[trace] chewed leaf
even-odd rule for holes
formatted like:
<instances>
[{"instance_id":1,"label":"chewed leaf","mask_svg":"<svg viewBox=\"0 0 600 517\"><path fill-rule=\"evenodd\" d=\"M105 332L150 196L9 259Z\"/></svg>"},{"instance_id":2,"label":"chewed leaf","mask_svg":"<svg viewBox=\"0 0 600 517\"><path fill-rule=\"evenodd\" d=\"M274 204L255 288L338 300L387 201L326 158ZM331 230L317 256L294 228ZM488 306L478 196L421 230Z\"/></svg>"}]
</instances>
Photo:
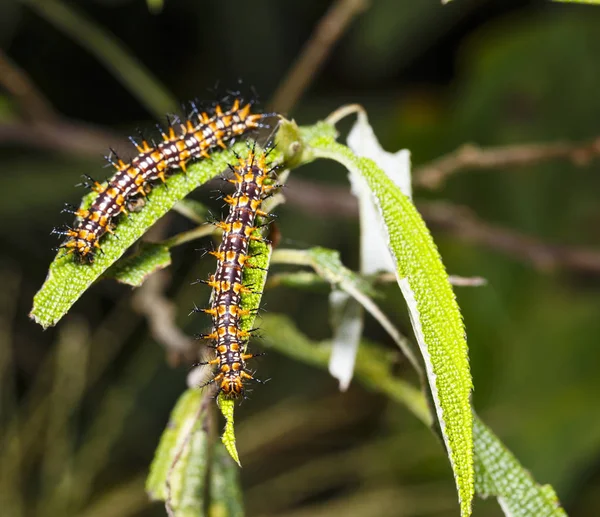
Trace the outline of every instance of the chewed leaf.
<instances>
[{"instance_id":1,"label":"chewed leaf","mask_svg":"<svg viewBox=\"0 0 600 517\"><path fill-rule=\"evenodd\" d=\"M141 286L147 277L155 272L170 266L171 262L171 256L168 247L162 244L146 243L142 243L139 250L133 255L120 260L106 271L104 277L113 278L119 282L136 287Z\"/></svg>"},{"instance_id":2,"label":"chewed leaf","mask_svg":"<svg viewBox=\"0 0 600 517\"><path fill-rule=\"evenodd\" d=\"M338 143L330 136L314 136L306 142L313 156L336 160L349 169L361 174L367 182L380 211L380 222L384 225L389 241L389 247L395 259L398 282L407 301L412 324L426 367L427 376L435 404L437 415L455 477L463 517L471 514L471 503L474 492L472 414L470 399L472 385L463 322L448 277L432 238L423 221L413 204L372 160L355 156L350 149Z\"/></svg>"},{"instance_id":3,"label":"chewed leaf","mask_svg":"<svg viewBox=\"0 0 600 517\"><path fill-rule=\"evenodd\" d=\"M209 441L203 423L206 413L203 404L204 393L196 389L190 389L183 393L173 411L168 425L162 436L146 482L146 489L151 499L165 501L175 515L185 515L186 510L202 508L208 462Z\"/></svg>"},{"instance_id":4,"label":"chewed leaf","mask_svg":"<svg viewBox=\"0 0 600 517\"><path fill-rule=\"evenodd\" d=\"M212 153L211 159L199 161L189 166L187 174L177 173L167 179L166 186L157 185L148 196L145 204L139 212L131 213L120 220L115 235L106 235L102 240L102 252L97 254L93 264L80 264L73 255L66 255L64 250L59 251L49 270L48 275L42 287L35 297L30 317L45 328L55 325L85 291L135 242L159 219L169 211L175 203L183 198L200 185L224 171L229 163L233 163L237 160L235 154L246 156L249 150L245 142L239 142L231 149ZM85 203L89 204L90 196L86 196Z\"/></svg>"},{"instance_id":5,"label":"chewed leaf","mask_svg":"<svg viewBox=\"0 0 600 517\"><path fill-rule=\"evenodd\" d=\"M495 496L504 512L509 517L566 517L566 513L562 508L552 487L548 485L542 486L536 483L530 474L520 464L512 454L498 439L487 426L476 417L474 423L475 483L477 494L483 497Z\"/></svg>"},{"instance_id":6,"label":"chewed leaf","mask_svg":"<svg viewBox=\"0 0 600 517\"><path fill-rule=\"evenodd\" d=\"M232 459L241 467L241 464L239 459L239 455L237 451L234 426L234 414L235 400L226 398L222 395L219 395L218 401L218 405L226 421L224 431L221 438L222 442Z\"/></svg>"}]
</instances>

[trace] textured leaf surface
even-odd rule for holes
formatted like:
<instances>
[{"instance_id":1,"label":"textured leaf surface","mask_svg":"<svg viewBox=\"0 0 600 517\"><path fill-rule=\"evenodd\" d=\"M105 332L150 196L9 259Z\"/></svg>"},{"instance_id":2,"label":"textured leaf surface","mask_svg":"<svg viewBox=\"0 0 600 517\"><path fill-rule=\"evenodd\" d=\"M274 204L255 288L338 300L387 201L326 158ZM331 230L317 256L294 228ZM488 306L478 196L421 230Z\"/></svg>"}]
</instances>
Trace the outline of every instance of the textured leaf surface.
<instances>
[{"instance_id":1,"label":"textured leaf surface","mask_svg":"<svg viewBox=\"0 0 600 517\"><path fill-rule=\"evenodd\" d=\"M471 503L474 491L472 417L470 394L472 387L464 329L459 309L438 252L428 230L413 204L371 159L357 157L347 148L328 136L314 136L305 143L314 156L333 159L363 176L367 182L381 213L382 220L389 238L389 245L396 262L398 281L407 302L415 334L424 359L438 419L454 472L463 516L471 515Z\"/></svg>"},{"instance_id":2,"label":"textured leaf surface","mask_svg":"<svg viewBox=\"0 0 600 517\"><path fill-rule=\"evenodd\" d=\"M475 417L474 424L475 466L475 487L478 494L483 497L496 496L506 516L515 517L566 517L566 513L562 508L552 487L548 485L542 486L536 483L530 474L524 469L513 455L499 440L486 425Z\"/></svg>"},{"instance_id":3,"label":"textured leaf surface","mask_svg":"<svg viewBox=\"0 0 600 517\"><path fill-rule=\"evenodd\" d=\"M203 396L202 391L195 389L190 389L182 394L173 411L154 458L146 484L146 489L151 499L166 501L175 517L194 517L203 515L204 495L206 475L208 464L208 438L203 428L203 422L206 412L202 410Z\"/></svg>"},{"instance_id":4,"label":"textured leaf surface","mask_svg":"<svg viewBox=\"0 0 600 517\"><path fill-rule=\"evenodd\" d=\"M159 219L169 211L175 203L183 198L197 187L224 171L228 164L236 162L235 152L242 156L248 155L248 147L244 142L240 142L231 149L215 152L209 160L202 160L190 165L187 174L177 173L168 178L167 185L156 185L148 196L145 205L140 211L121 218L115 235L105 235L102 240L102 253L98 253L93 264L79 264L73 254L65 255L63 251L59 252L50 267L46 281L35 297L30 317L45 328L55 325L83 293L110 266ZM87 207L96 194L94 193L85 197L83 205Z\"/></svg>"},{"instance_id":5,"label":"textured leaf surface","mask_svg":"<svg viewBox=\"0 0 600 517\"><path fill-rule=\"evenodd\" d=\"M168 247L162 244L146 243L142 243L139 250L133 255L120 260L105 272L104 277L112 278L122 283L136 287L142 285L146 278L153 273L171 265L171 256Z\"/></svg>"},{"instance_id":6,"label":"textured leaf surface","mask_svg":"<svg viewBox=\"0 0 600 517\"><path fill-rule=\"evenodd\" d=\"M226 423L221 439L225 448L233 460L241 467L239 456L236 446L234 423L234 414L235 402L233 399L229 399L219 395L218 404L220 409L225 419Z\"/></svg>"},{"instance_id":7,"label":"textured leaf surface","mask_svg":"<svg viewBox=\"0 0 600 517\"><path fill-rule=\"evenodd\" d=\"M510 517L567 517L560 505L551 486L539 486L528 472L483 422L474 414L475 487L477 495L483 497L495 496L506 515ZM367 387L380 392L392 400L405 405L422 421L429 427L432 423L425 397L421 392L393 374L395 360L389 349L363 340L360 344L356 367L356 378ZM287 317L273 314L266 314L263 319L262 327L265 333L264 339L266 346L292 358L323 369L327 368L330 346L329 342L314 342L301 333Z\"/></svg>"}]
</instances>

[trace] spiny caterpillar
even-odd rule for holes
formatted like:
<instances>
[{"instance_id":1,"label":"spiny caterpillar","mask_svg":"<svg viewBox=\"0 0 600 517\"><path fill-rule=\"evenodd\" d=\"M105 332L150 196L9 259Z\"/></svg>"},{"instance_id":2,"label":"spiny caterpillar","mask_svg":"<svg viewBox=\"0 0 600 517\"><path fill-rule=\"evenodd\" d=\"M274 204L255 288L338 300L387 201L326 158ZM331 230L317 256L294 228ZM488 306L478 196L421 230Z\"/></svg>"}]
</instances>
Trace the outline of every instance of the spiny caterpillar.
<instances>
[{"instance_id":1,"label":"spiny caterpillar","mask_svg":"<svg viewBox=\"0 0 600 517\"><path fill-rule=\"evenodd\" d=\"M267 152L255 153L253 149L247 158L241 159L235 167L231 167L235 178L228 180L235 185L235 192L225 197L224 201L231 206L228 218L216 225L223 230L223 238L218 250L210 252L218 259L216 271L207 281L198 281L209 285L213 289L210 309L197 309L212 316L213 323L211 333L198 336L213 341L212 347L215 352L215 358L201 364L217 366L217 373L204 385L217 384L219 393L227 397L236 398L244 395L244 381L254 379L246 367L246 361L257 355L246 353L246 345L250 335L248 331L240 329L240 318L251 313L248 309L241 309L241 294L253 292L251 287L243 284L244 268L255 268L250 262L249 247L251 240L264 240L257 232L256 218L270 216L260 208L263 200L280 186L272 183L274 169L267 166Z\"/></svg>"},{"instance_id":2,"label":"spiny caterpillar","mask_svg":"<svg viewBox=\"0 0 600 517\"><path fill-rule=\"evenodd\" d=\"M88 177L88 184L98 195L88 209L65 209L78 217L73 227L52 230L54 234L65 235L68 239L59 246L69 253L74 253L81 262L93 263L95 252L101 248L100 240L105 233L113 233L115 224L114 220L120 213L126 213L128 208L138 196L146 196L152 188L152 183L159 180L164 183L167 175L175 169L186 171L186 164L191 160L210 157L210 151L217 147L226 148L228 142L260 126L260 121L265 115L251 113L251 103L242 106L240 99L235 99L230 109L224 111L218 104L211 113L199 112L196 108L188 119L180 124L180 131L176 132L171 123L166 131L161 130L163 141L156 146L152 146L144 139L140 145L133 141L139 153L128 164L112 154L108 159L117 171L105 186Z\"/></svg>"}]
</instances>

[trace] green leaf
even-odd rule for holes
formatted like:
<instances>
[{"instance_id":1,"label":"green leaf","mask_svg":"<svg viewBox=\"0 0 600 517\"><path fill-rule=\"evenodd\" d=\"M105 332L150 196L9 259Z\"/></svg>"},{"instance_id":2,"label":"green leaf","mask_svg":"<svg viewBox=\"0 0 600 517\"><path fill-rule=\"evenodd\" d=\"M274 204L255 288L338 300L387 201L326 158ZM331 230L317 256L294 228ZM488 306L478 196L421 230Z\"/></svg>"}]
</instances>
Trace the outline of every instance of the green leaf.
<instances>
[{"instance_id":1,"label":"green leaf","mask_svg":"<svg viewBox=\"0 0 600 517\"><path fill-rule=\"evenodd\" d=\"M320 293L326 293L330 291L330 284L323 279L318 275L314 273L306 271L294 271L296 272L291 272L271 274L267 284L267 288L271 288L281 286L293 288Z\"/></svg>"},{"instance_id":2,"label":"green leaf","mask_svg":"<svg viewBox=\"0 0 600 517\"><path fill-rule=\"evenodd\" d=\"M566 517L566 513L562 508L552 487L548 485L540 486L483 422L475 417L474 424L475 479L475 487L478 494L482 497L496 496L505 515L512 517Z\"/></svg>"},{"instance_id":3,"label":"green leaf","mask_svg":"<svg viewBox=\"0 0 600 517\"><path fill-rule=\"evenodd\" d=\"M174 206L174 210L198 224L206 223L206 218L211 214L207 206L193 199L186 198L181 200Z\"/></svg>"},{"instance_id":4,"label":"green leaf","mask_svg":"<svg viewBox=\"0 0 600 517\"><path fill-rule=\"evenodd\" d=\"M30 317L45 328L55 325L90 285L157 221L171 209L176 202L182 199L200 185L224 171L229 163L237 162L235 153L246 157L249 147L243 142L239 142L230 149L213 153L211 159L198 161L189 166L187 174L177 173L167 179L166 185L155 185L141 210L121 217L115 235L105 235L102 240L102 253L98 253L93 264L79 264L73 254L67 255L61 250L51 265L45 283L35 297ZM92 193L85 197L82 206L86 207L97 194Z\"/></svg>"},{"instance_id":5,"label":"green leaf","mask_svg":"<svg viewBox=\"0 0 600 517\"><path fill-rule=\"evenodd\" d=\"M344 291L360 304L368 313L376 319L394 340L404 354L419 372L421 367L404 337L397 330L371 297L377 294L368 282L352 271L343 266L337 251L318 247L307 250L278 249L273 254L273 262L281 264L289 264L310 266L317 272L319 276L327 281L335 288Z\"/></svg>"},{"instance_id":6,"label":"green leaf","mask_svg":"<svg viewBox=\"0 0 600 517\"><path fill-rule=\"evenodd\" d=\"M500 505L508 517L566 517L551 486L539 486L527 471L475 414L474 416L475 488L478 495L484 498L491 496L497 497ZM418 390L394 375L395 358L389 349L363 340L359 347L356 366L356 378L367 387L382 393L392 400L404 405L427 426L432 426L432 421L424 395ZM330 346L328 342L313 342L303 335L287 317L273 314L265 314L261 325L265 333L264 344L292 358L323 369L327 368Z\"/></svg>"},{"instance_id":7,"label":"green leaf","mask_svg":"<svg viewBox=\"0 0 600 517\"><path fill-rule=\"evenodd\" d=\"M346 290L350 290L360 292L371 296L375 296L376 292L370 284L359 275L344 266L341 262L339 252L331 249L320 247L315 247L306 250L284 249L280 248L273 253L272 262L278 264L299 265L312 267L317 272L318 276L334 286L340 285ZM314 283L314 277L310 275L305 278L305 280Z\"/></svg>"},{"instance_id":8,"label":"green leaf","mask_svg":"<svg viewBox=\"0 0 600 517\"><path fill-rule=\"evenodd\" d=\"M357 354L355 376L369 388L378 390L388 395L391 399L399 401L406 405L410 410L429 426L432 422L426 400L419 389L394 375L394 371L397 359L397 351L377 346L363 339L360 344ZM262 340L265 347L273 349L289 357L320 368L327 368L331 349L331 342L327 341L315 343L302 334L297 328L286 316L267 313L261 318Z\"/></svg>"},{"instance_id":9,"label":"green leaf","mask_svg":"<svg viewBox=\"0 0 600 517\"><path fill-rule=\"evenodd\" d=\"M139 250L134 254L118 261L105 272L103 276L107 278L112 278L122 283L136 287L141 286L148 276L155 272L165 268L171 265L171 256L168 247L162 244L152 243L142 243Z\"/></svg>"},{"instance_id":10,"label":"green leaf","mask_svg":"<svg viewBox=\"0 0 600 517\"><path fill-rule=\"evenodd\" d=\"M205 485L209 454L208 438L203 424L206 417L205 395L199 389L189 389L182 394L173 411L169 422L158 447L146 483L146 490L151 499L165 501L175 517L199 517L203 514Z\"/></svg>"},{"instance_id":11,"label":"green leaf","mask_svg":"<svg viewBox=\"0 0 600 517\"><path fill-rule=\"evenodd\" d=\"M360 274L367 275L384 272L395 272L395 265L388 247L388 241L386 233L378 230L381 226L379 221L380 217L378 208L373 202L372 195L366 180L359 174L350 170L348 175L352 194L358 198L360 229ZM386 152L379 143L363 109L356 107L358 111L358 118L347 137L348 146L356 155L366 157L375 161L409 199L412 195L411 187L410 154L407 150L401 150L395 153ZM347 385L352 377L356 351L362 330L361 310L354 306L359 302L349 300L345 308L346 318L336 330L339 336L334 342L329 368L330 373L340 380L340 386ZM422 372L418 369L416 359L412 361L422 377ZM348 333L348 328L354 329L354 335Z\"/></svg>"},{"instance_id":12,"label":"green leaf","mask_svg":"<svg viewBox=\"0 0 600 517\"><path fill-rule=\"evenodd\" d=\"M304 152L315 157L328 158L337 161L353 172L359 173L365 178L380 210L382 221L389 239L389 246L396 262L398 282L406 300L413 327L424 361L437 415L457 484L462 516L471 515L471 503L474 491L472 416L470 397L472 386L468 358L468 352L461 315L445 270L434 242L421 217L412 203L372 160L355 156L347 147L336 142L332 136L320 136L316 135L305 142L307 148Z\"/></svg>"},{"instance_id":13,"label":"green leaf","mask_svg":"<svg viewBox=\"0 0 600 517\"><path fill-rule=\"evenodd\" d=\"M239 471L236 465L228 455L228 453L222 444L216 444L213 450L213 457L211 465L209 507L208 513L209 517L243 517L244 512L242 492L239 480Z\"/></svg>"},{"instance_id":14,"label":"green leaf","mask_svg":"<svg viewBox=\"0 0 600 517\"><path fill-rule=\"evenodd\" d=\"M225 427L221 439L225 448L233 460L241 467L236 445L234 422L234 417L235 399L227 398L220 394L218 398L218 406L226 421Z\"/></svg>"}]
</instances>

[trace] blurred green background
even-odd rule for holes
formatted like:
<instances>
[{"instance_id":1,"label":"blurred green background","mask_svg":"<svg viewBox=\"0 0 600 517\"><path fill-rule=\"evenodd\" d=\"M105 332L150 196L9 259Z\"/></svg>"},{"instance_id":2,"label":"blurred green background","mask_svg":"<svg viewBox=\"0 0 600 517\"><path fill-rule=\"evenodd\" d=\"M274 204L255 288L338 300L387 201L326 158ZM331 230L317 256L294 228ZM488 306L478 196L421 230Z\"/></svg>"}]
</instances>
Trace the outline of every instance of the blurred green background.
<instances>
[{"instance_id":1,"label":"blurred green background","mask_svg":"<svg viewBox=\"0 0 600 517\"><path fill-rule=\"evenodd\" d=\"M84 191L73 186L83 173L104 179L102 149L109 144L122 148L123 136L154 126L154 114L101 62L42 13L38 2L3 0L0 4L0 43L4 56L26 73L53 108L35 108L6 88L6 74L0 89L0 283L0 505L13 512L2 516L164 516L164 506L148 502L142 484L170 410L185 386L189 364L171 365L133 305L131 288L105 281L90 289L56 328L44 331L27 318L34 294L42 283L57 243L49 231L70 219L59 213L64 202L77 203ZM314 123L345 102L363 103L384 148L409 148L417 167L470 142L486 147L536 142L589 141L598 136L600 124L600 8L519 0L456 0L443 8L438 1L372 0L341 38L304 97L288 114L302 124ZM486 277L487 286L455 288L466 323L475 388L474 407L540 483L552 483L570 516L600 516L600 414L598 407L600 352L600 266L543 268L484 244L468 243L436 224L433 232L450 274ZM446 457L433 435L406 410L355 384L344 394L326 373L272 353L258 362L259 375L272 381L256 389L236 413L247 516L456 516L455 486ZM77 8L142 62L175 99L214 98L209 88L236 87L239 77L268 102L330 2L166 0L162 12L152 14L141 0L76 1ZM566 248L596 248L600 234L599 163L592 160L584 166L558 160L542 164L458 173L437 189L415 188L415 201L443 201L470 207L484 222ZM340 250L346 266L358 266L358 228L356 219L343 215L313 216L293 201L280 209L278 225L287 246L321 245ZM192 306L206 304L209 291L188 281L208 274L215 262L195 251L193 243L176 250L167 293L176 303L179 324L189 334L202 331L207 322L186 315ZM279 288L264 294L265 310L285 313L312 339L328 338L327 296ZM327 162L293 172L313 184L346 185L344 170ZM58 120L84 124L102 135L88 144L81 132L44 133L44 126ZM475 516L501 516L496 502L476 500ZM375 322L367 321L366 336L394 348ZM171 216L165 231L172 233L191 227L181 216ZM389 289L383 307L399 303L397 289ZM399 375L409 370L399 357Z\"/></svg>"}]
</instances>

